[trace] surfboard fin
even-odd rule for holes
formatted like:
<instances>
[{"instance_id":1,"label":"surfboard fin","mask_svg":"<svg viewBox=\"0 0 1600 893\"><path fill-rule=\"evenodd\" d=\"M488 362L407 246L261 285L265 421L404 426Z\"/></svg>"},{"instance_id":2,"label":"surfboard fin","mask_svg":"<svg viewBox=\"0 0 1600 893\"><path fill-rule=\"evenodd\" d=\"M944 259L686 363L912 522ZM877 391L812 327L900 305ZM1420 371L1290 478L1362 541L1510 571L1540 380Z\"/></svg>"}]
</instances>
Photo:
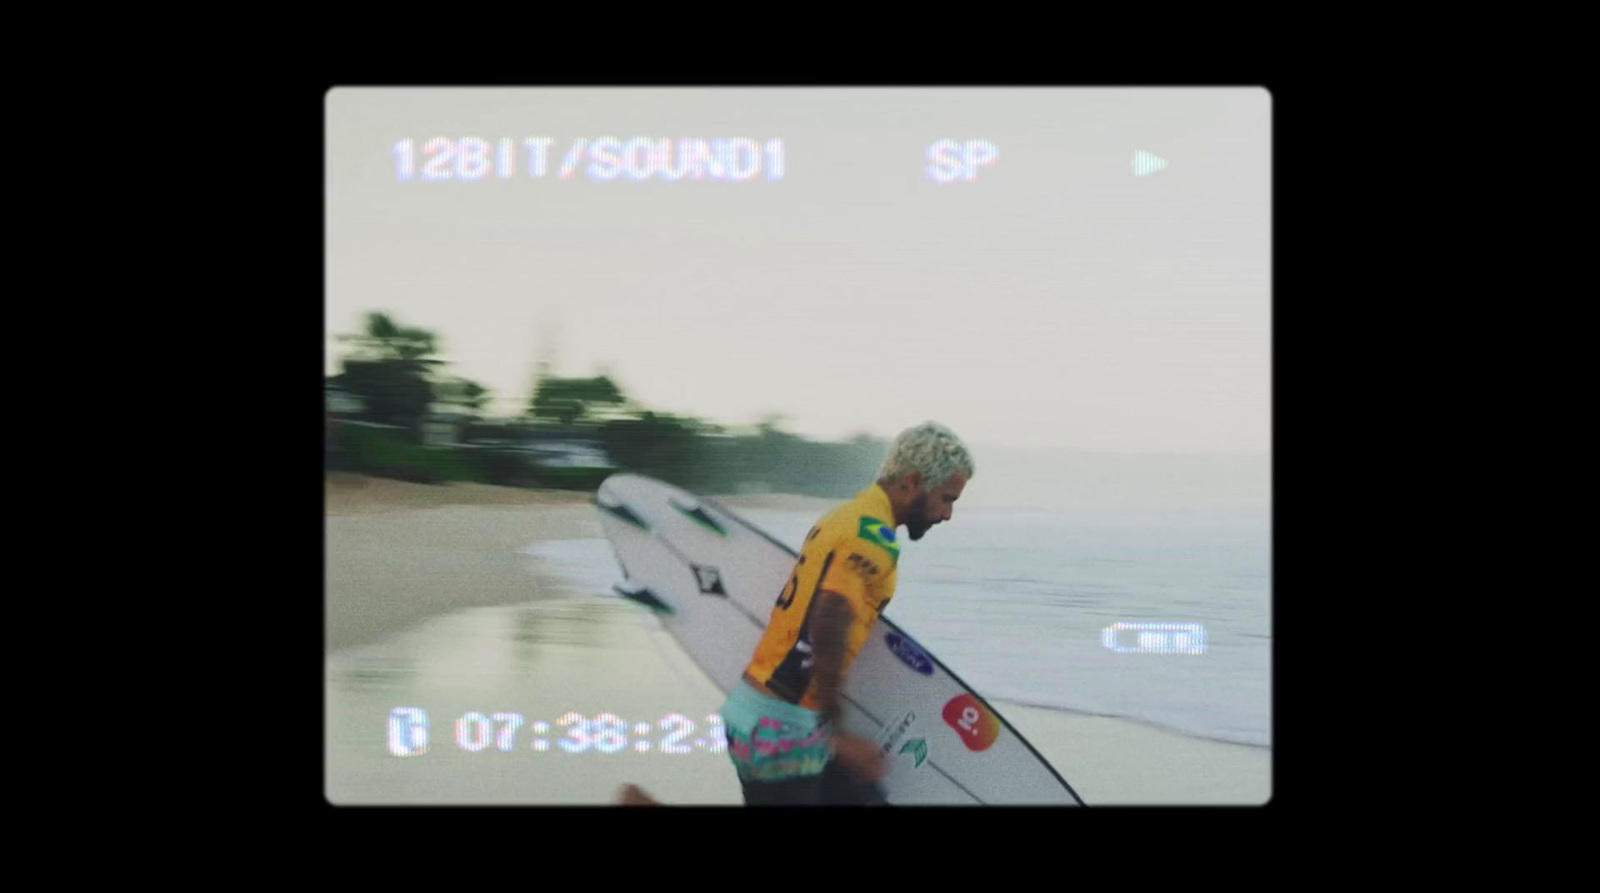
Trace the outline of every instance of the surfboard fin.
<instances>
[{"instance_id":1,"label":"surfboard fin","mask_svg":"<svg viewBox=\"0 0 1600 893\"><path fill-rule=\"evenodd\" d=\"M675 614L674 609L668 604L660 599L646 588L642 587L635 589L629 589L619 584L613 587L615 592L625 598L645 606L658 613Z\"/></svg>"},{"instance_id":2,"label":"surfboard fin","mask_svg":"<svg viewBox=\"0 0 1600 893\"><path fill-rule=\"evenodd\" d=\"M591 502L599 508L642 530L648 531L649 527L643 520L623 504L607 505L595 497Z\"/></svg>"},{"instance_id":3,"label":"surfboard fin","mask_svg":"<svg viewBox=\"0 0 1600 893\"><path fill-rule=\"evenodd\" d=\"M678 511L704 528L720 536L727 537L727 531L700 506L686 506L673 499L669 499L669 504Z\"/></svg>"}]
</instances>

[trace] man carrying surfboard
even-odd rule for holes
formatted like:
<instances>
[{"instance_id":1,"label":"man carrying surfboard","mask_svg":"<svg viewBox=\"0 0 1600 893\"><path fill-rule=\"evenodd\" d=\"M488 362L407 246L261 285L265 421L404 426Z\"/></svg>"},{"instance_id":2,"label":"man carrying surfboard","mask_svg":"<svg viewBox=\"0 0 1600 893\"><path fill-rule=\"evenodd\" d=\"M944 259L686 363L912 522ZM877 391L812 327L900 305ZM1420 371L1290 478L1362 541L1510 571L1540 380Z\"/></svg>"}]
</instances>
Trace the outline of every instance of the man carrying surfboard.
<instances>
[{"instance_id":1,"label":"man carrying surfboard","mask_svg":"<svg viewBox=\"0 0 1600 893\"><path fill-rule=\"evenodd\" d=\"M780 594L763 635L743 675L720 710L727 731L728 751L739 777L747 805L882 805L886 802L876 783L888 769L874 742L839 729L842 683L855 657L895 592L900 547L896 531L903 526L912 540L920 540L929 528L952 519L953 507L974 472L973 457L952 431L932 421L898 434L874 484L824 515L808 533L790 578Z\"/></svg>"}]
</instances>

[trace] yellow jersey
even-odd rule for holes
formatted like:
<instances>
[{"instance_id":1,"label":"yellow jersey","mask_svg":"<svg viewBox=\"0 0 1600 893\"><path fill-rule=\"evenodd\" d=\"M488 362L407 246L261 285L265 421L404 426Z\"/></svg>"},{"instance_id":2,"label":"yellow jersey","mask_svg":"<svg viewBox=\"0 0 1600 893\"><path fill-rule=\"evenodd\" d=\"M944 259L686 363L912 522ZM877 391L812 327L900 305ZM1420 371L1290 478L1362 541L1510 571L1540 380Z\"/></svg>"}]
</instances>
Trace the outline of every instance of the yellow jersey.
<instances>
[{"instance_id":1,"label":"yellow jersey","mask_svg":"<svg viewBox=\"0 0 1600 893\"><path fill-rule=\"evenodd\" d=\"M875 484L823 516L808 533L793 572L778 597L765 631L745 671L782 699L809 709L820 709L812 684L811 619L822 591L833 591L847 599L854 619L848 633L841 679L866 641L874 622L886 607L895 591L899 548L896 538L896 524L887 492Z\"/></svg>"}]
</instances>

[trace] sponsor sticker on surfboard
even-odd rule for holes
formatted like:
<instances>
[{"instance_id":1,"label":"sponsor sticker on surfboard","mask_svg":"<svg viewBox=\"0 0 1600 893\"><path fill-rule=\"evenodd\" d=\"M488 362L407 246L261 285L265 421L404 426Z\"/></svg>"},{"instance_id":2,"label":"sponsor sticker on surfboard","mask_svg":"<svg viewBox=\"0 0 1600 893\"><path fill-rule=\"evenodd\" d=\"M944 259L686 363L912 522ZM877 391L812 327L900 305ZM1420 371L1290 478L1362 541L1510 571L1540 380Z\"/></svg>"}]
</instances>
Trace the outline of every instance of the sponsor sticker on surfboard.
<instances>
[{"instance_id":1,"label":"sponsor sticker on surfboard","mask_svg":"<svg viewBox=\"0 0 1600 893\"><path fill-rule=\"evenodd\" d=\"M911 737L917 717L915 711L907 711L900 719L887 725L879 736L880 754L887 759L892 755L903 756L912 761L912 768L920 768L928 757L928 747L924 737Z\"/></svg>"},{"instance_id":2,"label":"sponsor sticker on surfboard","mask_svg":"<svg viewBox=\"0 0 1600 893\"><path fill-rule=\"evenodd\" d=\"M946 723L958 733L964 745L971 751L980 752L990 747L998 737L1000 722L988 708L972 694L961 694L947 702L942 712L942 716Z\"/></svg>"},{"instance_id":3,"label":"sponsor sticker on surfboard","mask_svg":"<svg viewBox=\"0 0 1600 893\"><path fill-rule=\"evenodd\" d=\"M903 663L921 675L932 676L934 669L934 665L930 657L910 638L895 632L889 632L883 638L893 654Z\"/></svg>"},{"instance_id":4,"label":"sponsor sticker on surfboard","mask_svg":"<svg viewBox=\"0 0 1600 893\"><path fill-rule=\"evenodd\" d=\"M727 593L722 584L720 571L715 567L691 564L691 568L695 575L699 584L699 589L702 594L720 596L726 598Z\"/></svg>"}]
</instances>

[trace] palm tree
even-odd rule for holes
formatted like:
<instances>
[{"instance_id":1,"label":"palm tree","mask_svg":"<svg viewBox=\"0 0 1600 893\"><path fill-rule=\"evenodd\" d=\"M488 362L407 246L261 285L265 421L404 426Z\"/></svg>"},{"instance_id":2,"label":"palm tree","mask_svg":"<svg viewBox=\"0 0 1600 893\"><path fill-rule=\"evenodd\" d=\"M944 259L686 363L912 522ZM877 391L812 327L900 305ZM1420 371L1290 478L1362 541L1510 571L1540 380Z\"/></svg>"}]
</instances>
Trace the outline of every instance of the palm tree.
<instances>
[{"instance_id":1,"label":"palm tree","mask_svg":"<svg viewBox=\"0 0 1600 893\"><path fill-rule=\"evenodd\" d=\"M338 378L342 388L364 399L372 420L415 429L426 416L434 399L434 389L430 380L433 370L444 362L433 357L440 349L439 339L434 333L418 328L401 326L387 313L373 312L366 315L364 332L339 336L340 341L355 344L356 351L342 360L342 373Z\"/></svg>"}]
</instances>

